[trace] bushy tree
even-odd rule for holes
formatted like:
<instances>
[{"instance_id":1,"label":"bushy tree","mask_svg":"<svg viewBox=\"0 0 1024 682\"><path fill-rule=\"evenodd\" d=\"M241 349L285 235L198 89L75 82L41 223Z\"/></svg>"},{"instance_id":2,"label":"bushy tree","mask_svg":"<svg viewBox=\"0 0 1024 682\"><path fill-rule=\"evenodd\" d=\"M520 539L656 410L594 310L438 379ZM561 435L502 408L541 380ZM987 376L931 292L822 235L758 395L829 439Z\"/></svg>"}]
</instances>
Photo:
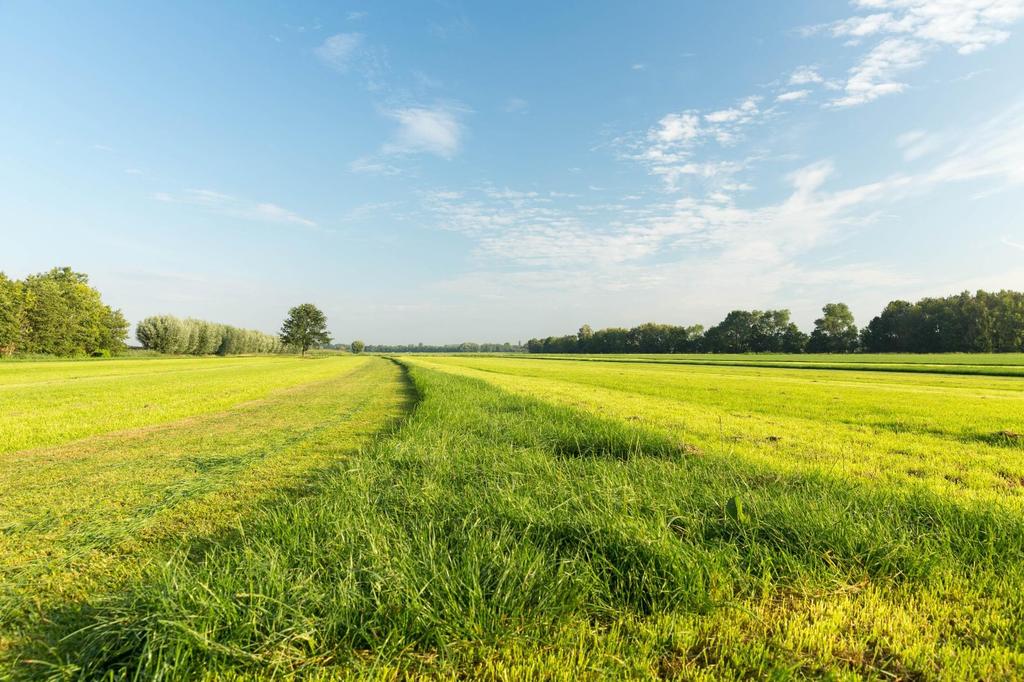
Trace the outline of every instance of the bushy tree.
<instances>
[{"instance_id":1,"label":"bushy tree","mask_svg":"<svg viewBox=\"0 0 1024 682\"><path fill-rule=\"evenodd\" d=\"M365 345L363 341L359 340L351 341L350 348L351 353L356 354L360 354L364 351Z\"/></svg>"},{"instance_id":2,"label":"bushy tree","mask_svg":"<svg viewBox=\"0 0 1024 682\"><path fill-rule=\"evenodd\" d=\"M63 267L27 277L15 287L6 282L2 287L10 301L10 308L4 303L4 311L0 315L6 328L7 352L41 353L62 356L91 355L109 355L123 350L128 324L120 312L104 304L98 291L88 284L88 276Z\"/></svg>"},{"instance_id":3,"label":"bushy tree","mask_svg":"<svg viewBox=\"0 0 1024 682\"><path fill-rule=\"evenodd\" d=\"M943 298L925 298L913 303L901 300L893 301L861 331L861 339L864 349L873 352L1024 352L1024 293L1004 290L997 292L976 291L973 295L969 292Z\"/></svg>"},{"instance_id":4,"label":"bushy tree","mask_svg":"<svg viewBox=\"0 0 1024 682\"><path fill-rule=\"evenodd\" d=\"M214 354L227 355L281 352L281 342L274 336L260 332L191 318L183 320L169 315L159 315L146 318L139 322L136 329L136 336L143 347L163 353L203 355Z\"/></svg>"},{"instance_id":5,"label":"bushy tree","mask_svg":"<svg viewBox=\"0 0 1024 682\"><path fill-rule=\"evenodd\" d=\"M136 325L136 338L144 348L167 354L177 354L185 351L187 339L187 334L185 325L183 321L175 317L167 315L159 315L145 318Z\"/></svg>"},{"instance_id":6,"label":"bushy tree","mask_svg":"<svg viewBox=\"0 0 1024 682\"><path fill-rule=\"evenodd\" d=\"M4 273L0 272L0 356L9 356L22 349L28 331L25 313L25 301L23 288L20 282L8 278Z\"/></svg>"},{"instance_id":7,"label":"bushy tree","mask_svg":"<svg viewBox=\"0 0 1024 682\"><path fill-rule=\"evenodd\" d=\"M790 312L786 310L749 311L735 310L730 312L722 322L705 331L701 345L704 352L723 353L772 352L800 352L805 337L796 325L790 321Z\"/></svg>"},{"instance_id":8,"label":"bushy tree","mask_svg":"<svg viewBox=\"0 0 1024 682\"><path fill-rule=\"evenodd\" d=\"M281 341L286 345L299 349L303 355L309 348L329 343L331 339L327 331L325 314L310 302L291 308L287 318L283 323L280 335Z\"/></svg>"},{"instance_id":9,"label":"bushy tree","mask_svg":"<svg viewBox=\"0 0 1024 682\"><path fill-rule=\"evenodd\" d=\"M857 351L859 344L859 333L852 313L846 303L829 303L822 307L823 316L815 320L815 327L810 336L807 348L809 352L824 353L847 353Z\"/></svg>"}]
</instances>

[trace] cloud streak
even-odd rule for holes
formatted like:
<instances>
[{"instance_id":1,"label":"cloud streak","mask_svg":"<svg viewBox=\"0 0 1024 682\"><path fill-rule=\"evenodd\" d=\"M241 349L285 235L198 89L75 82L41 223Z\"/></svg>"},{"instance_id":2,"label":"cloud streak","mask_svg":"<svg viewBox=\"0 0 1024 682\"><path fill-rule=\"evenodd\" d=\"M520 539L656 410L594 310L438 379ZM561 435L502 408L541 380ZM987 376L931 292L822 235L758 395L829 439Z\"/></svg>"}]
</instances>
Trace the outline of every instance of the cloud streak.
<instances>
[{"instance_id":1,"label":"cloud streak","mask_svg":"<svg viewBox=\"0 0 1024 682\"><path fill-rule=\"evenodd\" d=\"M201 208L220 215L247 220L298 226L317 229L318 223L271 202L255 202L208 189L189 189L177 195L159 191L153 197L158 201L193 206Z\"/></svg>"}]
</instances>

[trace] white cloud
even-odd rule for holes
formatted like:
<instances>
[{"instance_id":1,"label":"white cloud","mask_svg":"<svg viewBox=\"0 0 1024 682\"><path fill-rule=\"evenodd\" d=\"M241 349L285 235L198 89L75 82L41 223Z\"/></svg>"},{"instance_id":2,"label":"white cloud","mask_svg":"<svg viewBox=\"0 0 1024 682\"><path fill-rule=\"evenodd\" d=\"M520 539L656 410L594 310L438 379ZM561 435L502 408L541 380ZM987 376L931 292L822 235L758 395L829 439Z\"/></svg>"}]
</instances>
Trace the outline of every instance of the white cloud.
<instances>
[{"instance_id":1,"label":"white cloud","mask_svg":"<svg viewBox=\"0 0 1024 682\"><path fill-rule=\"evenodd\" d=\"M781 102L787 102L796 101L804 99L809 95L811 91L806 89L798 90L785 92L780 94L776 97L776 101Z\"/></svg>"},{"instance_id":2,"label":"white cloud","mask_svg":"<svg viewBox=\"0 0 1024 682\"><path fill-rule=\"evenodd\" d=\"M1004 28L1024 16L1024 3L1020 0L856 0L856 6L872 10L888 10L864 16L853 17L831 24L830 29L834 36L858 38L884 34L903 34L924 42L948 45L956 48L960 54L969 54L1005 41L1011 34Z\"/></svg>"},{"instance_id":3,"label":"white cloud","mask_svg":"<svg viewBox=\"0 0 1024 682\"><path fill-rule=\"evenodd\" d=\"M663 143L686 143L696 138L701 133L699 116L693 112L686 112L666 115L658 122L658 126L650 131L649 137Z\"/></svg>"},{"instance_id":4,"label":"white cloud","mask_svg":"<svg viewBox=\"0 0 1024 682\"><path fill-rule=\"evenodd\" d=\"M878 44L856 65L850 69L844 88L846 94L833 100L830 104L834 107L846 107L867 103L885 95L902 92L906 87L905 83L893 80L899 73L921 65L924 61L926 46L921 42L899 38L889 38Z\"/></svg>"},{"instance_id":5,"label":"white cloud","mask_svg":"<svg viewBox=\"0 0 1024 682\"><path fill-rule=\"evenodd\" d=\"M166 192L155 193L154 198L158 201L196 206L221 215L248 220L295 225L312 228L318 227L316 222L273 203L267 202L255 202L207 189L189 189L177 196Z\"/></svg>"},{"instance_id":6,"label":"white cloud","mask_svg":"<svg viewBox=\"0 0 1024 682\"><path fill-rule=\"evenodd\" d=\"M806 66L800 66L790 75L789 82L790 85L803 85L821 83L825 80L819 73L816 67Z\"/></svg>"},{"instance_id":7,"label":"white cloud","mask_svg":"<svg viewBox=\"0 0 1024 682\"><path fill-rule=\"evenodd\" d=\"M459 150L461 145L462 127L458 115L462 110L444 106L433 107L412 107L396 109L387 112L387 116L398 122L399 126L392 139L384 148L384 152L390 154L429 153L444 158L452 158Z\"/></svg>"},{"instance_id":8,"label":"white cloud","mask_svg":"<svg viewBox=\"0 0 1024 682\"><path fill-rule=\"evenodd\" d=\"M968 55L1005 41L1011 35L1006 28L1024 16L1024 0L855 0L854 5L873 13L852 17L819 27L812 27L811 31L826 30L836 37L846 38L849 45L856 45L867 39L879 40L849 72L843 88L846 93L830 102L833 107L846 107L867 103L885 95L901 92L908 86L898 79L902 73L925 63L928 54L941 47L953 47L960 55Z\"/></svg>"},{"instance_id":9,"label":"white cloud","mask_svg":"<svg viewBox=\"0 0 1024 682\"><path fill-rule=\"evenodd\" d=\"M340 33L328 37L320 46L315 49L315 54L326 64L339 71L346 71L350 66L358 50L363 43L363 36L359 33Z\"/></svg>"},{"instance_id":10,"label":"white cloud","mask_svg":"<svg viewBox=\"0 0 1024 682\"><path fill-rule=\"evenodd\" d=\"M701 161L694 158L698 149L709 142L717 142L721 148L731 148L743 139L745 129L763 120L771 112L760 109L760 97L752 96L740 100L735 106L705 113L689 110L664 116L641 137L624 142L630 152L626 157L646 165L651 174L661 177L669 190L678 189L677 181L686 176L696 176L706 178L720 178L739 171L746 165L746 161L726 160Z\"/></svg>"},{"instance_id":11,"label":"white cloud","mask_svg":"<svg viewBox=\"0 0 1024 682\"><path fill-rule=\"evenodd\" d=\"M637 292L671 290L679 295L692 294L717 316L724 301L734 305L753 305L786 290L786 302L798 305L806 293L809 312L821 303L817 299L841 285L848 292L884 291L883 297L896 286L906 289L917 284L915 277L867 262L825 262L816 255L876 221L905 199L940 191L951 182L972 182L999 187L1024 185L1024 102L960 138L964 142L932 163L930 168L913 175L891 175L869 183L835 188L836 165L827 159L804 165L783 177L789 189L781 199L745 205L735 199L735 190L710 190L702 196L680 195L645 204L611 204L579 198L572 207L550 202L546 192L488 188L466 192L437 192L424 197L424 205L438 227L460 233L472 242L479 268L451 286L469 285L486 296L521 301L537 293L536 306L561 305L549 296L578 297L583 292L602 300L622 294L621 306L635 305ZM934 136L924 131L912 131L900 137L900 144L908 150ZM685 172L715 174L713 162L690 161L679 165ZM658 143L660 126L652 131L649 142ZM671 139L686 139L686 135L667 135Z\"/></svg>"}]
</instances>

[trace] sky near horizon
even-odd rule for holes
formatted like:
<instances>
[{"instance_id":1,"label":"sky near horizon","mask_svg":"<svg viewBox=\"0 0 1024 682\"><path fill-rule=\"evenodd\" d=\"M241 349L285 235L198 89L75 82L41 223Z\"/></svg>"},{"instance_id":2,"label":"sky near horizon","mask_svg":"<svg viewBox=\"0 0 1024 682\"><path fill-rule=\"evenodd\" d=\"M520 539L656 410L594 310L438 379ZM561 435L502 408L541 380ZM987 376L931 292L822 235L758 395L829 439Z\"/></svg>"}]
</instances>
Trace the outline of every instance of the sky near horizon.
<instances>
[{"instance_id":1,"label":"sky near horizon","mask_svg":"<svg viewBox=\"0 0 1024 682\"><path fill-rule=\"evenodd\" d=\"M806 330L826 301L847 301L862 326L891 299L951 294L966 289L1024 289L1024 0L811 0L798 2L322 3L50 3L0 2L0 269L15 278L63 264L88 273L107 301L133 321L157 312L196 317L275 332L289 306L308 301L322 307L338 340L361 338L369 343L507 341L651 321L711 325L733 309L787 308Z\"/></svg>"}]
</instances>

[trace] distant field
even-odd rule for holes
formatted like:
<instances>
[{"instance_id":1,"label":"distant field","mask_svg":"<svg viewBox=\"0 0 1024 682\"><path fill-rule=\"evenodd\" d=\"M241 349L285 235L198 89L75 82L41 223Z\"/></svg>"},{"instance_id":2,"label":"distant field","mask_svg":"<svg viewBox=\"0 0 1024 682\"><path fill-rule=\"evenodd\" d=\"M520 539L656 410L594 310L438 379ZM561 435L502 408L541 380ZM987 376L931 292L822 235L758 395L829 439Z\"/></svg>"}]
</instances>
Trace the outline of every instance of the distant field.
<instances>
[{"instance_id":1,"label":"distant field","mask_svg":"<svg viewBox=\"0 0 1024 682\"><path fill-rule=\"evenodd\" d=\"M738 356L449 356L387 358L258 358L0 365L0 397L19 401L20 415L0 417L0 526L0 675L174 679L279 678L658 679L820 678L847 679L1007 679L1024 675L1024 379L973 371L981 367L1013 373L1024 366L1023 356Z\"/></svg>"},{"instance_id":2,"label":"distant field","mask_svg":"<svg viewBox=\"0 0 1024 682\"><path fill-rule=\"evenodd\" d=\"M563 355L532 354L530 358L543 358L629 362L656 362L674 364L719 365L766 367L791 367L811 369L868 369L876 371L910 371L930 373L973 374L1004 376L1024 376L1024 353L990 354L866 354L632 354L624 355L612 354L590 355L583 354Z\"/></svg>"}]
</instances>

